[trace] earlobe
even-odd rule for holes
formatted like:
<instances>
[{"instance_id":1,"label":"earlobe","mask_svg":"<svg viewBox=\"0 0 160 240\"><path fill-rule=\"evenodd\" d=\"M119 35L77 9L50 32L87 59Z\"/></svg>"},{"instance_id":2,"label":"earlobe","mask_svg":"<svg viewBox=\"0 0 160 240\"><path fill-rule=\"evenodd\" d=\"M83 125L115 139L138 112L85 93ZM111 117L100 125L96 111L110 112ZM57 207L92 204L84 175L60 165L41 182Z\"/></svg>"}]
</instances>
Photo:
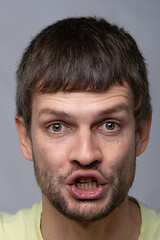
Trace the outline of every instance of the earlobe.
<instances>
[{"instance_id":1,"label":"earlobe","mask_svg":"<svg viewBox=\"0 0 160 240\"><path fill-rule=\"evenodd\" d=\"M22 117L18 115L16 115L15 118L15 122L18 133L20 147L23 155L24 157L25 158L30 161L33 161L32 150L32 146L31 141L26 128L25 125L23 118L24 117Z\"/></svg>"},{"instance_id":2,"label":"earlobe","mask_svg":"<svg viewBox=\"0 0 160 240\"><path fill-rule=\"evenodd\" d=\"M136 156L138 156L142 154L145 150L148 144L150 135L150 131L152 119L152 112L150 112L144 122L142 122L136 133Z\"/></svg>"}]
</instances>

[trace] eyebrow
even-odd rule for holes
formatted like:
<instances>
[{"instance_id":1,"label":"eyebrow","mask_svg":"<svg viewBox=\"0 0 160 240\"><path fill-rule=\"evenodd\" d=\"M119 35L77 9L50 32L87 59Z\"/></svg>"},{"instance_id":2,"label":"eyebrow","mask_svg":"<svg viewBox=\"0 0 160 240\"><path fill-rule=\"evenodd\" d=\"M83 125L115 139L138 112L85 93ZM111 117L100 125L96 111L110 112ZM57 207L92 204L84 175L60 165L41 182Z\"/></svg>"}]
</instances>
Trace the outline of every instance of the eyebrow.
<instances>
[{"instance_id":1,"label":"eyebrow","mask_svg":"<svg viewBox=\"0 0 160 240\"><path fill-rule=\"evenodd\" d=\"M98 116L101 117L105 116L106 115L115 113L124 112L129 112L129 106L128 105L123 103L124 104L119 104L109 108L101 111L102 112L99 112Z\"/></svg>"},{"instance_id":2,"label":"eyebrow","mask_svg":"<svg viewBox=\"0 0 160 240\"><path fill-rule=\"evenodd\" d=\"M129 107L128 105L123 103L124 104L118 104L112 107L110 107L107 109L105 109L101 111L97 112L97 114L95 114L99 117L97 118L101 118L109 114L117 113L122 112L129 112L130 110L129 111ZM45 114L52 115L53 115L57 117L66 119L71 120L75 119L74 115L70 114L71 113L67 113L64 111L57 110L50 108L45 108L43 109L39 112L38 117L41 117L43 115L47 115Z\"/></svg>"},{"instance_id":3,"label":"eyebrow","mask_svg":"<svg viewBox=\"0 0 160 240\"><path fill-rule=\"evenodd\" d=\"M38 115L40 117L43 115L49 114L47 115L52 115L62 118L69 118L67 119L73 118L71 119L75 118L70 114L63 111L51 109L49 108L45 108L41 110Z\"/></svg>"}]
</instances>

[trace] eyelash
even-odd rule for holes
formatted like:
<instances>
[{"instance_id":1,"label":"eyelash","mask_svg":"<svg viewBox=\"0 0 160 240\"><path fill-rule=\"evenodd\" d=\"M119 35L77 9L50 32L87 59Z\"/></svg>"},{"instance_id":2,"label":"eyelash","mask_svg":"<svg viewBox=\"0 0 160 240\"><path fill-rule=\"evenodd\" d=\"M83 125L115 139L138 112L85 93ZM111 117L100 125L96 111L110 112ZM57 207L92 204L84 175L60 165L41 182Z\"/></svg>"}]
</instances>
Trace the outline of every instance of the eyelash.
<instances>
[{"instance_id":1,"label":"eyelash","mask_svg":"<svg viewBox=\"0 0 160 240\"><path fill-rule=\"evenodd\" d=\"M107 121L105 122L101 125L100 126L99 128L102 130L107 130L108 132L112 132L117 131L115 130L121 126L117 123L113 121ZM108 125L108 130L107 128Z\"/></svg>"},{"instance_id":2,"label":"eyelash","mask_svg":"<svg viewBox=\"0 0 160 240\"><path fill-rule=\"evenodd\" d=\"M52 123L48 128L53 132L56 134L60 133L67 129L67 127L63 124L59 122L55 122L57 123ZM55 131L52 129L53 125L56 129L56 124L58 128L58 125L60 127L60 131Z\"/></svg>"}]
</instances>

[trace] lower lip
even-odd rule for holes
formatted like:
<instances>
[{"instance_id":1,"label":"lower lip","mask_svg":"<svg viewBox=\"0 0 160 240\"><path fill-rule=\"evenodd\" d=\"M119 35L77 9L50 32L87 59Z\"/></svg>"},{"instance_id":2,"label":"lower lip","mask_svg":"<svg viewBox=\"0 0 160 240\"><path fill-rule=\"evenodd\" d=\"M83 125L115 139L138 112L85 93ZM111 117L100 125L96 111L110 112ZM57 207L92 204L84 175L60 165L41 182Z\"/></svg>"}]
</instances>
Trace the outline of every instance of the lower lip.
<instances>
[{"instance_id":1,"label":"lower lip","mask_svg":"<svg viewBox=\"0 0 160 240\"><path fill-rule=\"evenodd\" d=\"M96 188L98 189L91 190L87 190L89 191L79 189L74 185L67 185L67 189L72 196L77 199L82 200L94 200L102 198L105 193L106 187L106 185L100 185Z\"/></svg>"}]
</instances>

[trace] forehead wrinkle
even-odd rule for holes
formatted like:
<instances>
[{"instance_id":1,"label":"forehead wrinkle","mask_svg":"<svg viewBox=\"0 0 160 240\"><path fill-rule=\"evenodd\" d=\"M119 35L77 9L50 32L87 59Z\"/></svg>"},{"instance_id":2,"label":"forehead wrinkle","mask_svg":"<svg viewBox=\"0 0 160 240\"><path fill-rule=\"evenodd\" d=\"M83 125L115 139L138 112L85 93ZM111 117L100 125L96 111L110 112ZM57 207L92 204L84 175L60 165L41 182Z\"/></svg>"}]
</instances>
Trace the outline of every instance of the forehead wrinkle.
<instances>
[{"instance_id":1,"label":"forehead wrinkle","mask_svg":"<svg viewBox=\"0 0 160 240\"><path fill-rule=\"evenodd\" d=\"M67 98L60 97L62 98L54 97L52 97L51 101L54 101L66 104L71 104L74 100L74 103L81 104L85 104L89 103L92 104L106 101L107 100L115 98L122 97L132 100L131 96L127 95L129 96L123 94L119 94L115 96L99 97L95 98L95 96L93 97L77 97L79 96L72 98L73 97Z\"/></svg>"},{"instance_id":2,"label":"forehead wrinkle","mask_svg":"<svg viewBox=\"0 0 160 240\"><path fill-rule=\"evenodd\" d=\"M47 97L52 101L58 102L60 103L69 104L73 102L76 103L80 104L90 103L97 103L102 102L109 99L121 97L128 99L132 102L134 101L132 92L130 88L126 83L124 86L115 85L111 86L108 90L102 93L88 92L66 92L60 91L53 94L54 93L39 93L35 94L35 97L42 96Z\"/></svg>"},{"instance_id":3,"label":"forehead wrinkle","mask_svg":"<svg viewBox=\"0 0 160 240\"><path fill-rule=\"evenodd\" d=\"M118 104L114 105L116 106L110 106L107 108L102 109L97 111L98 112L93 111L93 109L91 109L91 111L92 115L99 119L100 118L107 116L108 114L121 113L126 112L126 113L130 111L128 104L122 103ZM38 117L40 117L47 114L51 116L58 117L63 119L74 120L78 117L77 112L73 113L67 112L64 110L59 110L51 108L45 108L39 111ZM84 112L86 117L85 118L88 118L88 115L86 116L86 112ZM82 115L83 115L83 113L79 113Z\"/></svg>"},{"instance_id":4,"label":"forehead wrinkle","mask_svg":"<svg viewBox=\"0 0 160 240\"><path fill-rule=\"evenodd\" d=\"M98 99L94 101L97 102L102 102L109 99L115 98L122 97L130 99L130 98L129 94L127 97L127 95L125 96L122 94L118 94L120 95L113 96L109 96L102 99Z\"/></svg>"},{"instance_id":5,"label":"forehead wrinkle","mask_svg":"<svg viewBox=\"0 0 160 240\"><path fill-rule=\"evenodd\" d=\"M112 91L107 92L103 94L82 93L67 93L59 92L55 94L51 94L45 93L41 94L37 94L37 97L35 96L33 103L39 102L39 106L37 110L39 109L39 111L37 111L38 115L38 116L42 115L41 111L42 112L46 114L55 115L61 117L70 119L77 118L78 115L79 117L79 113L83 115L84 111L82 110L86 110L88 109L94 115L101 115L107 114L110 112L114 113L113 112L125 110L126 112L132 109L133 111L134 102L132 93L129 88L120 87L118 90L116 87L113 87ZM63 106L63 104L69 105L67 106ZM96 106L94 106L94 104L99 104ZM79 109L82 109L81 113ZM97 107L95 108L93 110L93 107ZM104 114L101 114L102 111ZM77 111L76 109L78 109L78 113ZM97 110L95 113L96 108ZM45 110L42 109L47 109Z\"/></svg>"}]
</instances>

